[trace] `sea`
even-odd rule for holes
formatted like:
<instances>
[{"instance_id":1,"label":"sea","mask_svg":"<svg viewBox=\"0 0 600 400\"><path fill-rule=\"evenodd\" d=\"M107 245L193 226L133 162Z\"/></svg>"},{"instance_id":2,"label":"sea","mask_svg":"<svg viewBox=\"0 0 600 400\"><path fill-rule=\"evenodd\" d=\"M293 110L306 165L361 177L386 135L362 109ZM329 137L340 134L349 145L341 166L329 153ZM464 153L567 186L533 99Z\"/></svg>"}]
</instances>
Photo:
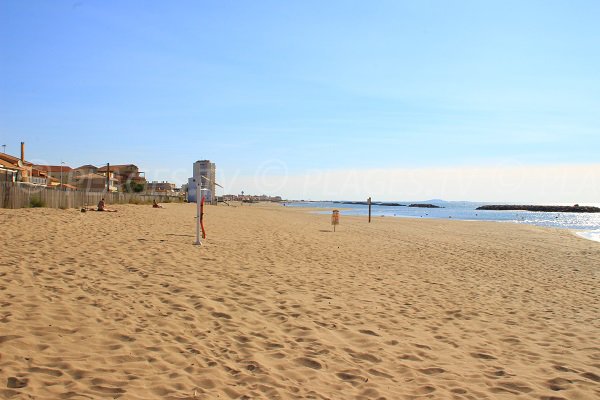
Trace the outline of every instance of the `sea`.
<instances>
[{"instance_id":1,"label":"sea","mask_svg":"<svg viewBox=\"0 0 600 400\"><path fill-rule=\"evenodd\" d=\"M528 224L533 225L574 230L579 235L584 238L600 242L600 213L543 212L476 210L480 206L498 203L485 203L465 201L447 201L436 199L421 201L397 201L384 203L395 203L405 205L403 206L372 204L372 216L406 218L452 219L470 221L492 221L506 223ZM348 202L320 201L322 202L309 201L311 202L291 202L283 204L292 207L321 208L325 210L315 212L324 214L330 213L332 209L340 209L340 214L344 215L363 216L368 216L368 206L361 204L348 204ZM425 208L407 207L413 203L424 204L432 204L442 208ZM600 204L580 204L590 206L600 206ZM566 205L564 204L543 204L547 205Z\"/></svg>"}]
</instances>

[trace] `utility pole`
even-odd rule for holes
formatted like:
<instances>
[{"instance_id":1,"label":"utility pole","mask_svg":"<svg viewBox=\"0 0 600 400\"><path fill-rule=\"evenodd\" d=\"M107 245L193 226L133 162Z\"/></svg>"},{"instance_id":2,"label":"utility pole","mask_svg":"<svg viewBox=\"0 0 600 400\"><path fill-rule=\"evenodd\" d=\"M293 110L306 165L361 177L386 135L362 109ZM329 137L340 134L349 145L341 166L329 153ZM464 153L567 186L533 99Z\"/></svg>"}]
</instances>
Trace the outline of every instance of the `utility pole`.
<instances>
[{"instance_id":1,"label":"utility pole","mask_svg":"<svg viewBox=\"0 0 600 400\"><path fill-rule=\"evenodd\" d=\"M107 194L110 190L110 165L111 164L107 163L107 173L106 184L106 188Z\"/></svg>"},{"instance_id":2,"label":"utility pole","mask_svg":"<svg viewBox=\"0 0 600 400\"><path fill-rule=\"evenodd\" d=\"M63 180L63 169L64 161L61 160L61 185L60 190L63 191L64 191ZM65 193L60 193L59 191L60 200L60 204L61 208L63 206L64 198Z\"/></svg>"}]
</instances>

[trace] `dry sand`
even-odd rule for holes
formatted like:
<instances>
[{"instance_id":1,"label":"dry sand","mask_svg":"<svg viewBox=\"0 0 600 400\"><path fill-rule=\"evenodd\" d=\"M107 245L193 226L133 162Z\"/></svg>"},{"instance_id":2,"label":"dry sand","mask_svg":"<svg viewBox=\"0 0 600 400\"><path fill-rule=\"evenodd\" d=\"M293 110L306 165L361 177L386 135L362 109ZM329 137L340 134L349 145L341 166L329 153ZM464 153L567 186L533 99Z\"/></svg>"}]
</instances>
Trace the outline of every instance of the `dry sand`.
<instances>
[{"instance_id":1,"label":"dry sand","mask_svg":"<svg viewBox=\"0 0 600 400\"><path fill-rule=\"evenodd\" d=\"M194 247L194 204L166 204L163 210L144 206L117 206L118 213L98 213L44 209L0 210L0 398L31 399L303 399L484 399L507 398L534 399L600 399L600 330L599 299L600 244L577 237L568 231L499 223L377 218L369 226L364 219L342 216L339 230L332 234L328 216L276 206L207 207L208 239L203 247Z\"/></svg>"}]
</instances>

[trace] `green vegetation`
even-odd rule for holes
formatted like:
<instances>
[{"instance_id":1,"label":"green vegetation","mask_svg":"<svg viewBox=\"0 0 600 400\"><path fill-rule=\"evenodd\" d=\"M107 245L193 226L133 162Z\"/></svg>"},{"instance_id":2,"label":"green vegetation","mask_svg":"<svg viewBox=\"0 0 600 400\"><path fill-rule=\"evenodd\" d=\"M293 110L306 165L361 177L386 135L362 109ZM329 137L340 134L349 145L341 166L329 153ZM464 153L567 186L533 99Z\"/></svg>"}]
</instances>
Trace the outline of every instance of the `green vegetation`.
<instances>
[{"instance_id":1,"label":"green vegetation","mask_svg":"<svg viewBox=\"0 0 600 400\"><path fill-rule=\"evenodd\" d=\"M143 184L127 181L123 187L123 191L130 193L139 193L143 192L145 188Z\"/></svg>"},{"instance_id":2,"label":"green vegetation","mask_svg":"<svg viewBox=\"0 0 600 400\"><path fill-rule=\"evenodd\" d=\"M30 207L34 208L45 207L45 202L39 196L37 197L31 197L30 200Z\"/></svg>"}]
</instances>

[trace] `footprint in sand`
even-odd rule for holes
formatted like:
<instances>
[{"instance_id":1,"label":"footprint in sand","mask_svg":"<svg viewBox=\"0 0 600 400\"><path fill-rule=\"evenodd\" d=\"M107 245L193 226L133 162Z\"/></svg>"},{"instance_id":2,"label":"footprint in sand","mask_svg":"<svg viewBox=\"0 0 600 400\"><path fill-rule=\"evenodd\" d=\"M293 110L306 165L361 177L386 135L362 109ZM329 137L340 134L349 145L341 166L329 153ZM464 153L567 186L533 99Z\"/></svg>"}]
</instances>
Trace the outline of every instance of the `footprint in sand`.
<instances>
[{"instance_id":1,"label":"footprint in sand","mask_svg":"<svg viewBox=\"0 0 600 400\"><path fill-rule=\"evenodd\" d=\"M280 349L284 347L284 345L277 343L272 342L268 342L264 344L265 348L269 350L276 349Z\"/></svg>"},{"instance_id":2,"label":"footprint in sand","mask_svg":"<svg viewBox=\"0 0 600 400\"><path fill-rule=\"evenodd\" d=\"M56 377L59 377L63 375L63 372L59 370L55 370L46 368L38 367L32 367L28 369L29 372L34 373L40 373Z\"/></svg>"},{"instance_id":3,"label":"footprint in sand","mask_svg":"<svg viewBox=\"0 0 600 400\"><path fill-rule=\"evenodd\" d=\"M296 359L296 362L306 367L314 369L321 369L322 367L320 363L312 359L305 357L300 358Z\"/></svg>"},{"instance_id":4,"label":"footprint in sand","mask_svg":"<svg viewBox=\"0 0 600 400\"><path fill-rule=\"evenodd\" d=\"M14 335L7 335L3 336L0 336L0 344L1 344L7 341L22 338L22 336Z\"/></svg>"},{"instance_id":5,"label":"footprint in sand","mask_svg":"<svg viewBox=\"0 0 600 400\"><path fill-rule=\"evenodd\" d=\"M381 359L372 354L366 353L351 353L351 356L356 359L366 361L373 363L377 363L381 362Z\"/></svg>"},{"instance_id":6,"label":"footprint in sand","mask_svg":"<svg viewBox=\"0 0 600 400\"><path fill-rule=\"evenodd\" d=\"M596 382L600 382L600 376L597 375L591 372L586 372L581 374L582 377L592 380Z\"/></svg>"},{"instance_id":7,"label":"footprint in sand","mask_svg":"<svg viewBox=\"0 0 600 400\"><path fill-rule=\"evenodd\" d=\"M487 360L494 360L497 358L493 356L485 353L471 353L471 356L475 358Z\"/></svg>"},{"instance_id":8,"label":"footprint in sand","mask_svg":"<svg viewBox=\"0 0 600 400\"><path fill-rule=\"evenodd\" d=\"M380 335L371 330L367 330L366 329L362 330L359 330L360 333L373 336L380 336Z\"/></svg>"},{"instance_id":9,"label":"footprint in sand","mask_svg":"<svg viewBox=\"0 0 600 400\"><path fill-rule=\"evenodd\" d=\"M112 335L112 337L118 340L126 342L132 342L136 341L136 339L130 336L129 336L122 334L114 334L116 335Z\"/></svg>"},{"instance_id":10,"label":"footprint in sand","mask_svg":"<svg viewBox=\"0 0 600 400\"><path fill-rule=\"evenodd\" d=\"M26 378L22 378L20 379L16 377L9 377L7 380L7 388L16 388L14 389L22 388L26 387L28 383L28 379Z\"/></svg>"},{"instance_id":11,"label":"footprint in sand","mask_svg":"<svg viewBox=\"0 0 600 400\"><path fill-rule=\"evenodd\" d=\"M509 393L517 395L519 394L531 392L533 389L525 384L518 382L501 382L498 386L490 389L491 393Z\"/></svg>"},{"instance_id":12,"label":"footprint in sand","mask_svg":"<svg viewBox=\"0 0 600 400\"><path fill-rule=\"evenodd\" d=\"M424 395L432 393L436 390L436 388L432 386L428 385L420 387L415 391L416 396L417 395Z\"/></svg>"},{"instance_id":13,"label":"footprint in sand","mask_svg":"<svg viewBox=\"0 0 600 400\"><path fill-rule=\"evenodd\" d=\"M423 345L415 343L416 344L412 344L416 347L422 349L431 350L431 347L426 345Z\"/></svg>"},{"instance_id":14,"label":"footprint in sand","mask_svg":"<svg viewBox=\"0 0 600 400\"><path fill-rule=\"evenodd\" d=\"M229 314L218 312L213 312L212 315L213 316L217 318L229 319L233 319L232 318Z\"/></svg>"},{"instance_id":15,"label":"footprint in sand","mask_svg":"<svg viewBox=\"0 0 600 400\"><path fill-rule=\"evenodd\" d=\"M412 354L404 354L398 357L400 360L419 361L423 361L423 359Z\"/></svg>"},{"instance_id":16,"label":"footprint in sand","mask_svg":"<svg viewBox=\"0 0 600 400\"><path fill-rule=\"evenodd\" d=\"M427 375L434 375L446 372L447 371L442 368L433 367L431 368L420 369L419 372L420 372Z\"/></svg>"},{"instance_id":17,"label":"footprint in sand","mask_svg":"<svg viewBox=\"0 0 600 400\"><path fill-rule=\"evenodd\" d=\"M566 390L571 383L572 385L572 381L568 379L558 377L550 380L546 381L546 386L550 389L554 391L557 391Z\"/></svg>"},{"instance_id":18,"label":"footprint in sand","mask_svg":"<svg viewBox=\"0 0 600 400\"><path fill-rule=\"evenodd\" d=\"M111 395L120 395L126 393L125 389L109 387L101 386L97 385L91 387L92 390L101 393Z\"/></svg>"},{"instance_id":19,"label":"footprint in sand","mask_svg":"<svg viewBox=\"0 0 600 400\"><path fill-rule=\"evenodd\" d=\"M345 381L361 380L365 380L363 378L353 374L344 372L338 372L340 373L336 373L336 376L341 379Z\"/></svg>"},{"instance_id":20,"label":"footprint in sand","mask_svg":"<svg viewBox=\"0 0 600 400\"><path fill-rule=\"evenodd\" d=\"M251 339L246 336L240 335L238 336L234 336L234 339L240 343L243 344L248 343Z\"/></svg>"},{"instance_id":21,"label":"footprint in sand","mask_svg":"<svg viewBox=\"0 0 600 400\"><path fill-rule=\"evenodd\" d=\"M573 370L564 366L560 365L554 365L553 368L558 371L561 372L577 372Z\"/></svg>"},{"instance_id":22,"label":"footprint in sand","mask_svg":"<svg viewBox=\"0 0 600 400\"><path fill-rule=\"evenodd\" d=\"M249 361L246 366L245 369L251 372L257 372L260 370L260 366L257 362L253 361Z\"/></svg>"}]
</instances>

